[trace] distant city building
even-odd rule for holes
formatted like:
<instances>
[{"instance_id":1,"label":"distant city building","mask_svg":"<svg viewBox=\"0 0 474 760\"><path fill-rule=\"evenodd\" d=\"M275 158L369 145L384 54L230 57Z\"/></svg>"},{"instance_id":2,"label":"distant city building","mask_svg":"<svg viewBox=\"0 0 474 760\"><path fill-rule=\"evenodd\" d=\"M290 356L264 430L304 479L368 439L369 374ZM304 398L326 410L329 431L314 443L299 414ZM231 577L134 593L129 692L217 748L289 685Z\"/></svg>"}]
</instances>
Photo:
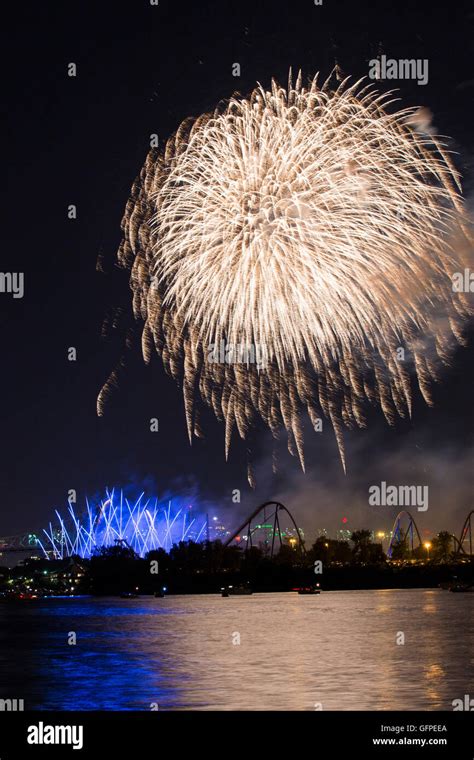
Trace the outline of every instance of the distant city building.
<instances>
[{"instance_id":1,"label":"distant city building","mask_svg":"<svg viewBox=\"0 0 474 760\"><path fill-rule=\"evenodd\" d=\"M340 529L336 531L336 540L343 541L350 541L351 539L352 533L353 531L346 529Z\"/></svg>"},{"instance_id":2,"label":"distant city building","mask_svg":"<svg viewBox=\"0 0 474 760\"><path fill-rule=\"evenodd\" d=\"M230 531L218 518L214 518L209 521L209 536L210 540L219 540L223 542L231 535Z\"/></svg>"}]
</instances>

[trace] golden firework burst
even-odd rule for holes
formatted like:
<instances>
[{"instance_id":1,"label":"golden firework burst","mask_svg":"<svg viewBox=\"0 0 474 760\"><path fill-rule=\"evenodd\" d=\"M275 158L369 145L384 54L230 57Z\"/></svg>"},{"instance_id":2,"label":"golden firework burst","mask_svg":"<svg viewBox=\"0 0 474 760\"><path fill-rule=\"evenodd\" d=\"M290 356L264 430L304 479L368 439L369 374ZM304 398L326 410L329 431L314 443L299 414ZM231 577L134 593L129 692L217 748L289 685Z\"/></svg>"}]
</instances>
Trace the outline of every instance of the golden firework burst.
<instances>
[{"instance_id":1,"label":"golden firework burst","mask_svg":"<svg viewBox=\"0 0 474 760\"><path fill-rule=\"evenodd\" d=\"M347 79L332 90L329 79L320 88L316 77L304 87L300 74L293 85L291 72L287 89L273 82L270 91L258 86L247 99L236 95L209 114L185 120L162 152L152 149L133 188L122 224L124 236L118 255L119 265L130 268L134 314L144 322L142 341L145 362L157 350L168 373L182 384L189 437L200 435L197 396L225 423L225 448L227 456L234 428L242 438L262 419L276 437L286 428L289 451L304 463L302 416L306 412L316 429L323 416L332 422L344 468L343 426L365 426L364 408L367 400L379 404L388 422L411 411L410 362L414 368L423 397L431 404L429 385L440 361L448 362L453 336L461 341L461 323L470 311L465 295L452 293L451 276L462 264L463 251L472 250L472 238L462 201L459 179L442 140L418 130L415 109L393 110L393 101L360 81L351 85ZM102 411L109 384L99 394L98 411ZM224 361L217 359L216 346L226 346ZM253 362L257 352L264 361ZM239 354L234 347L248 348Z\"/></svg>"}]
</instances>

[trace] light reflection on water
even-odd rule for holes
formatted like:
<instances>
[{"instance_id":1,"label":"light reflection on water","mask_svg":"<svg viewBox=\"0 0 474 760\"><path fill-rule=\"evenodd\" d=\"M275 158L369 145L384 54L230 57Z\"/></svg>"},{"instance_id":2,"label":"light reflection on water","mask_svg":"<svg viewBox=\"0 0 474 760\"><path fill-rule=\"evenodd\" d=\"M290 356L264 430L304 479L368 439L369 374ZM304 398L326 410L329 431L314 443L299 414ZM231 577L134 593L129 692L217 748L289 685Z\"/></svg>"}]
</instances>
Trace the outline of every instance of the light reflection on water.
<instances>
[{"instance_id":1,"label":"light reflection on water","mask_svg":"<svg viewBox=\"0 0 474 760\"><path fill-rule=\"evenodd\" d=\"M162 709L268 709L313 710L318 702L325 709L360 710L452 710L452 700L474 692L474 595L435 590L329 591L319 596L300 596L296 594L258 594L224 599L217 595L130 599L51 599L30 603L0 606L0 697L24 698L26 709L84 709L149 710L152 702ZM77 646L67 644L68 633L76 632ZM405 645L396 645L400 631L405 635ZM240 646L231 642L240 634Z\"/></svg>"}]
</instances>

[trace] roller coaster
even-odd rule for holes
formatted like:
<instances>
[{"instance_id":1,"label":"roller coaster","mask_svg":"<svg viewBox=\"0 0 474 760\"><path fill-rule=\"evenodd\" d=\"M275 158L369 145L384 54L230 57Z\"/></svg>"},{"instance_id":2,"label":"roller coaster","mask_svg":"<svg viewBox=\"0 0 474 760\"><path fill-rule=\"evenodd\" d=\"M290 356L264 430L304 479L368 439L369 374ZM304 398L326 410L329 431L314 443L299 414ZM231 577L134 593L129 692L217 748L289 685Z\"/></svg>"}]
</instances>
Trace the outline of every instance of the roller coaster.
<instances>
[{"instance_id":1,"label":"roller coaster","mask_svg":"<svg viewBox=\"0 0 474 760\"><path fill-rule=\"evenodd\" d=\"M285 534L281 526L281 519L284 515L289 518L295 530L295 537L300 551L305 555L305 548L301 530L298 526L292 514L282 503L274 501L267 501L256 508L227 539L224 545L228 546L233 542L238 540L241 546L245 543L245 552L253 546L256 535L262 528L262 520L255 519L261 515L266 529L271 531L271 557L275 550L275 545L282 545ZM423 544L419 530L414 518L409 511L404 510L397 515L393 526L392 534L387 554L390 558L396 545L407 541L409 550L413 552ZM25 554L33 554L42 550L42 544L38 534L30 532L13 536L0 537L0 555L13 552L21 552ZM473 557L473 531L474 509L467 514L458 539L454 534L450 534L453 542L453 548L456 553Z\"/></svg>"},{"instance_id":2,"label":"roller coaster","mask_svg":"<svg viewBox=\"0 0 474 760\"><path fill-rule=\"evenodd\" d=\"M472 537L472 521L474 513L474 510L471 510L467 516L462 529L459 541L460 545L464 552L472 556L473 552L472 550L473 546ZM465 541L468 541L469 548L469 552L467 552L463 549Z\"/></svg>"},{"instance_id":3,"label":"roller coaster","mask_svg":"<svg viewBox=\"0 0 474 760\"><path fill-rule=\"evenodd\" d=\"M305 549L302 537L302 532L298 527L294 518L288 509L281 502L268 501L257 507L232 534L223 545L228 546L234 541L239 538L245 542L245 549L246 551L253 546L253 539L257 531L262 529L261 521L256 522L256 518L261 514L265 525L273 523L270 556L273 557L275 546L275 538L277 538L281 548L283 534L280 523L280 516L286 514L290 519L295 529L298 547L302 554L305 554Z\"/></svg>"},{"instance_id":4,"label":"roller coaster","mask_svg":"<svg viewBox=\"0 0 474 760\"><path fill-rule=\"evenodd\" d=\"M412 553L423 546L423 544L419 530L414 518L411 513L406 510L402 510L396 517L392 530L391 538L387 554L388 558L392 558L394 548L406 542L408 550ZM474 510L471 510L467 516L463 525L459 539L453 534L449 534L453 544L453 553L462 554L468 556L472 556L472 523ZM468 550L463 546L468 540Z\"/></svg>"}]
</instances>

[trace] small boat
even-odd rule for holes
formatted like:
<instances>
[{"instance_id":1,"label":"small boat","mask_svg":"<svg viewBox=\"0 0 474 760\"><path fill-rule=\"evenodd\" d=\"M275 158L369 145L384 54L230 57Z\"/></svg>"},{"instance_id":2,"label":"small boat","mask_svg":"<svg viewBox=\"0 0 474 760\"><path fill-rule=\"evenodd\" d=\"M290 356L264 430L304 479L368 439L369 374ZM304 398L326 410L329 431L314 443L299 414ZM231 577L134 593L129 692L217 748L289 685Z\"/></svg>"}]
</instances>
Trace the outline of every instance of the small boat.
<instances>
[{"instance_id":1,"label":"small boat","mask_svg":"<svg viewBox=\"0 0 474 760\"><path fill-rule=\"evenodd\" d=\"M125 599L139 598L137 597L139 596L137 593L131 592L124 592L120 594L120 598Z\"/></svg>"},{"instance_id":2,"label":"small boat","mask_svg":"<svg viewBox=\"0 0 474 760\"><path fill-rule=\"evenodd\" d=\"M252 595L253 591L249 586L245 585L239 585L237 586L230 586L221 589L221 593L222 597L227 597L237 595Z\"/></svg>"},{"instance_id":3,"label":"small boat","mask_svg":"<svg viewBox=\"0 0 474 760\"><path fill-rule=\"evenodd\" d=\"M304 587L298 589L298 594L301 595L316 595L321 593L321 590L318 583L316 586Z\"/></svg>"},{"instance_id":4,"label":"small boat","mask_svg":"<svg viewBox=\"0 0 474 760\"><path fill-rule=\"evenodd\" d=\"M154 597L157 598L164 598L166 594L167 589L168 588L164 587L163 588L154 592Z\"/></svg>"},{"instance_id":5,"label":"small boat","mask_svg":"<svg viewBox=\"0 0 474 760\"><path fill-rule=\"evenodd\" d=\"M35 593L27 592L17 592L8 594L0 596L0 600L5 602L30 601L39 599L41 596Z\"/></svg>"},{"instance_id":6,"label":"small boat","mask_svg":"<svg viewBox=\"0 0 474 760\"><path fill-rule=\"evenodd\" d=\"M455 593L468 592L474 592L474 585L472 584L466 584L458 583L452 586L451 585L450 591Z\"/></svg>"}]
</instances>

